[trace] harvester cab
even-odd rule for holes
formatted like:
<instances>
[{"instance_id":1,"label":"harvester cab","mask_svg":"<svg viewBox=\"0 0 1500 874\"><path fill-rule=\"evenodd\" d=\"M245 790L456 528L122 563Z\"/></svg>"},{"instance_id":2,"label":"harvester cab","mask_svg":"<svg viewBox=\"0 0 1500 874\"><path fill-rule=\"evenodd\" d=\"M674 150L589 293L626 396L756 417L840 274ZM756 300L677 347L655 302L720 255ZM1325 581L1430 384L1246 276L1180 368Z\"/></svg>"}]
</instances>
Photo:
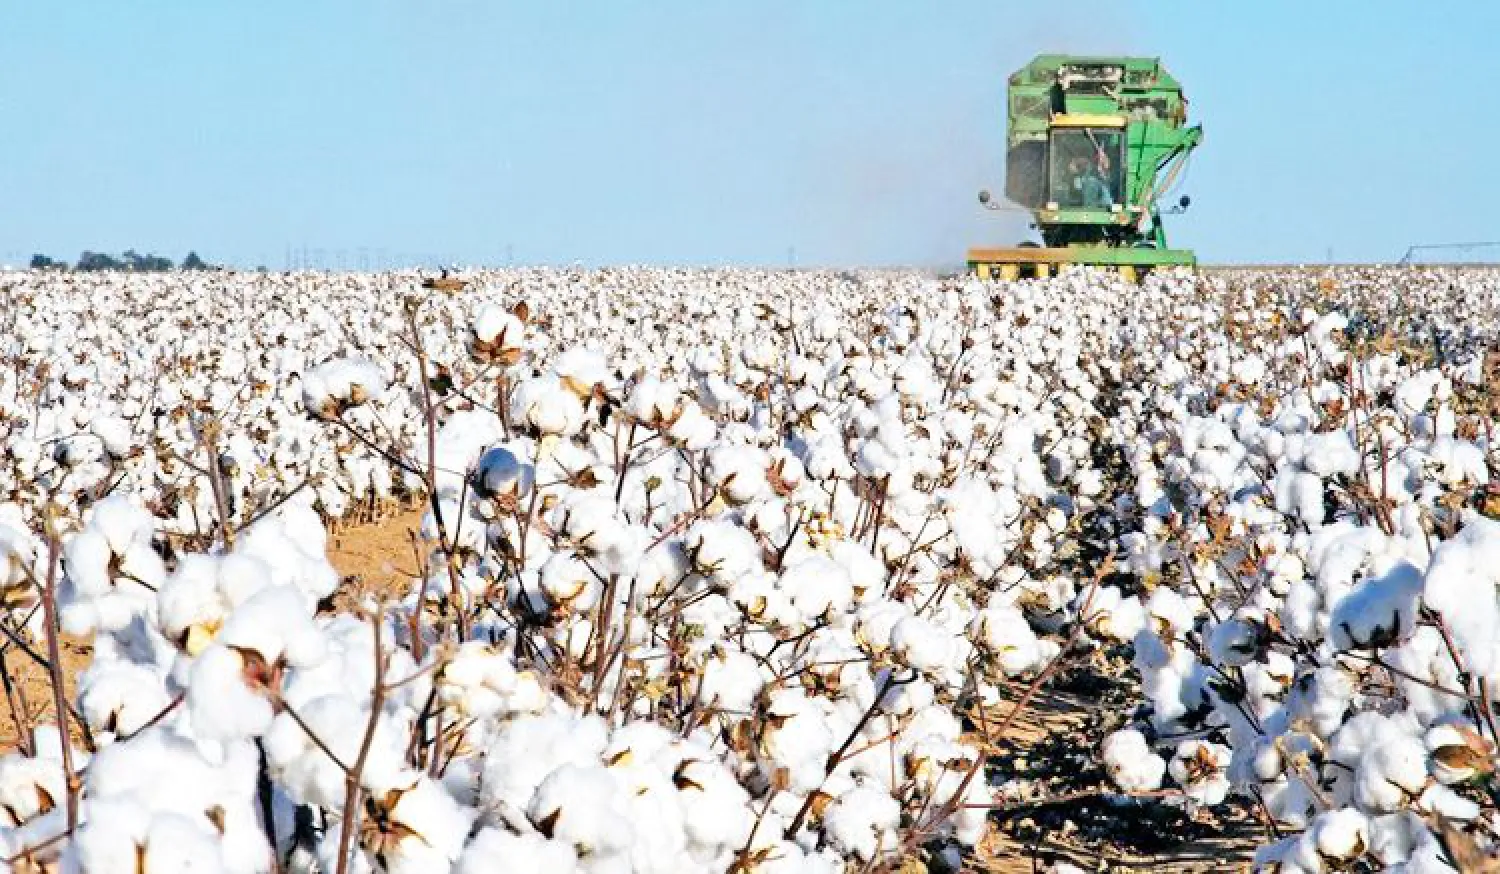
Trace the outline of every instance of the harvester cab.
<instances>
[{"instance_id":1,"label":"harvester cab","mask_svg":"<svg viewBox=\"0 0 1500 874\"><path fill-rule=\"evenodd\" d=\"M996 204L986 190L979 193L980 203L990 209L1024 209L1043 240L1005 248L976 248L968 251L968 267L982 278L1012 278L1048 275L1068 263L1115 268L1132 280L1155 266L1196 266L1192 251L1169 249L1160 216L1185 211L1191 202L1186 196L1167 209L1159 204L1171 195L1194 148L1202 141L1201 127L1187 125L1187 103L1180 85L1155 58L1088 58L1044 54L1010 77L1008 86L1006 198L1011 205Z\"/></svg>"}]
</instances>

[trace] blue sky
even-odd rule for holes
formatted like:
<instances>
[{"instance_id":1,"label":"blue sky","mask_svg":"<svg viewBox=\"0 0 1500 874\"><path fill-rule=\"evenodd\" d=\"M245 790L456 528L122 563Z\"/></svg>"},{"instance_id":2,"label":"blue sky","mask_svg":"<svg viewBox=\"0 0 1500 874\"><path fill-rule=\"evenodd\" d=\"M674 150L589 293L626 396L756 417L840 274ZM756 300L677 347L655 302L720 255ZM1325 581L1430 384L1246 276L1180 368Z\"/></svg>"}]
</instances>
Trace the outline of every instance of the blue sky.
<instances>
[{"instance_id":1,"label":"blue sky","mask_svg":"<svg viewBox=\"0 0 1500 874\"><path fill-rule=\"evenodd\" d=\"M1500 3L1294 2L804 0L513 3L496 0L70 0L0 7L0 260L132 247L180 257L194 247L211 260L282 268L289 247L318 249L326 266L438 257L470 263L569 263L954 264L969 244L1014 242L1026 229L974 204L978 187L1001 187L1004 78L1039 51L1160 55L1184 83L1206 137L1184 187L1195 206L1170 226L1175 241L1214 261L1395 260L1409 243L1498 238L1500 122L1490 100Z\"/></svg>"}]
</instances>

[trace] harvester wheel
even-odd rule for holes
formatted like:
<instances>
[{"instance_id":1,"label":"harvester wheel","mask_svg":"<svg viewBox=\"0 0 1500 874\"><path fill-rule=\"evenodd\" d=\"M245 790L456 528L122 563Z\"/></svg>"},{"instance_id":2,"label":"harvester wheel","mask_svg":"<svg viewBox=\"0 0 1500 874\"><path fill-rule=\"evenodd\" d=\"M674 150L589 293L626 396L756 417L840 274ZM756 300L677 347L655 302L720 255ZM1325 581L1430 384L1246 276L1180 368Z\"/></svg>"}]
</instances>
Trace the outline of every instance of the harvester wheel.
<instances>
[{"instance_id":1,"label":"harvester wheel","mask_svg":"<svg viewBox=\"0 0 1500 874\"><path fill-rule=\"evenodd\" d=\"M976 272L980 280L987 281L992 278L992 274L991 265L985 263L976 264Z\"/></svg>"},{"instance_id":2,"label":"harvester wheel","mask_svg":"<svg viewBox=\"0 0 1500 874\"><path fill-rule=\"evenodd\" d=\"M1019 264L1005 264L1000 266L1000 275L1002 279L1009 281L1019 280L1021 272L1021 268Z\"/></svg>"},{"instance_id":3,"label":"harvester wheel","mask_svg":"<svg viewBox=\"0 0 1500 874\"><path fill-rule=\"evenodd\" d=\"M1050 265L1044 262L1039 262L1033 265L1033 274L1035 278L1048 278L1050 271L1049 269Z\"/></svg>"},{"instance_id":4,"label":"harvester wheel","mask_svg":"<svg viewBox=\"0 0 1500 874\"><path fill-rule=\"evenodd\" d=\"M1138 282L1138 275L1137 268L1132 265L1122 265L1118 268L1121 276L1127 283L1134 284Z\"/></svg>"}]
</instances>

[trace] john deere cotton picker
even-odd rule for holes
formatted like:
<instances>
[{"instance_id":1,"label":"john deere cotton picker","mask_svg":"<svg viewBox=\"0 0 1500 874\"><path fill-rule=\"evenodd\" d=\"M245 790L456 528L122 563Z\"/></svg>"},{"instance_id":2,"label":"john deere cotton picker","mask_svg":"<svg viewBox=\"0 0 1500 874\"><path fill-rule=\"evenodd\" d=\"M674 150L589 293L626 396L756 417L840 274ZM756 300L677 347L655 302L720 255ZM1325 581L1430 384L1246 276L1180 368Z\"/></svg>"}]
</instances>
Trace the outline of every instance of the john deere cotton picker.
<instances>
[{"instance_id":1,"label":"john deere cotton picker","mask_svg":"<svg viewBox=\"0 0 1500 874\"><path fill-rule=\"evenodd\" d=\"M979 201L990 209L1028 209L1043 243L1022 243L1013 248L972 248L967 263L982 278L1044 276L1069 263L1114 268L1132 279L1155 267L1197 264L1193 252L1168 248L1157 202L1172 191L1193 149L1201 142L1201 127L1187 125L1186 102L1180 85L1156 59L1076 57L1043 54L1009 78L1006 197L1014 207L993 203L987 191L980 192ZM1190 200L1184 196L1167 213L1181 213Z\"/></svg>"}]
</instances>

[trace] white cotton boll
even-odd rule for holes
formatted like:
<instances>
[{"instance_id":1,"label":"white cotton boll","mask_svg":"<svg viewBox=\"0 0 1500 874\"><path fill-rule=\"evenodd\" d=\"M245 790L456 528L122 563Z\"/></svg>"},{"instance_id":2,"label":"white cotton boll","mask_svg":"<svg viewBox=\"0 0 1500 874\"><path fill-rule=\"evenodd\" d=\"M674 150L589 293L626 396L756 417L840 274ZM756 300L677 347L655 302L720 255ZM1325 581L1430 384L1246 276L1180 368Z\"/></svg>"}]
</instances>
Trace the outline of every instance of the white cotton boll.
<instances>
[{"instance_id":1,"label":"white cotton boll","mask_svg":"<svg viewBox=\"0 0 1500 874\"><path fill-rule=\"evenodd\" d=\"M801 793L813 791L820 785L828 757L833 751L835 742L825 715L800 687L780 689L772 693L766 712L772 717L761 737L761 750L777 768L785 769L790 788Z\"/></svg>"},{"instance_id":2,"label":"white cotton boll","mask_svg":"<svg viewBox=\"0 0 1500 874\"><path fill-rule=\"evenodd\" d=\"M1055 643L1039 640L1019 609L1009 605L987 607L976 615L969 627L970 638L980 650L998 659L1001 670L1006 676L1014 677L1037 669L1055 654L1057 648Z\"/></svg>"},{"instance_id":3,"label":"white cotton boll","mask_svg":"<svg viewBox=\"0 0 1500 874\"><path fill-rule=\"evenodd\" d=\"M830 558L818 555L811 555L792 564L783 571L776 585L790 596L793 607L809 622L828 615L848 612L853 607L854 589L850 574L844 565Z\"/></svg>"},{"instance_id":4,"label":"white cotton boll","mask_svg":"<svg viewBox=\"0 0 1500 874\"><path fill-rule=\"evenodd\" d=\"M100 416L90 422L90 431L100 439L106 452L115 460L123 460L129 456L133 447L132 428L129 422L117 416Z\"/></svg>"},{"instance_id":5,"label":"white cotton boll","mask_svg":"<svg viewBox=\"0 0 1500 874\"><path fill-rule=\"evenodd\" d=\"M708 478L731 505L740 506L771 494L771 487L766 475L771 462L764 452L754 447L742 446L722 446L711 451L709 457Z\"/></svg>"},{"instance_id":6,"label":"white cotton boll","mask_svg":"<svg viewBox=\"0 0 1500 874\"><path fill-rule=\"evenodd\" d=\"M554 609L571 611L577 614L583 614L593 609L602 594L603 588L596 574L581 557L570 551L556 552L543 566L540 575L540 588Z\"/></svg>"},{"instance_id":7,"label":"white cotton boll","mask_svg":"<svg viewBox=\"0 0 1500 874\"><path fill-rule=\"evenodd\" d=\"M270 774L291 799L299 803L339 809L345 795L345 774L323 749L312 741L302 726L284 711L277 716L264 741ZM296 710L301 720L342 762L355 762L369 723L369 706L345 694L331 694L302 703ZM387 718L378 719L362 776L362 784L371 791L382 794L392 789L411 784L410 773L406 770L404 733Z\"/></svg>"},{"instance_id":8,"label":"white cotton boll","mask_svg":"<svg viewBox=\"0 0 1500 874\"><path fill-rule=\"evenodd\" d=\"M1168 767L1170 775L1192 801L1207 806L1214 806L1222 802L1227 796L1231 786L1225 772L1230 762L1231 752L1227 747L1205 741L1189 740L1179 745Z\"/></svg>"},{"instance_id":9,"label":"white cotton boll","mask_svg":"<svg viewBox=\"0 0 1500 874\"><path fill-rule=\"evenodd\" d=\"M610 771L599 765L570 764L562 765L548 775L537 788L527 807L527 816L535 827L551 839L572 847L583 856L596 855L606 857L625 852L632 842L632 824L623 812L620 788Z\"/></svg>"},{"instance_id":10,"label":"white cotton boll","mask_svg":"<svg viewBox=\"0 0 1500 874\"><path fill-rule=\"evenodd\" d=\"M681 806L685 832L691 843L704 850L737 850L745 844L754 825L749 794L736 782L732 773L718 763L688 758L674 769L672 780L678 791L678 801Z\"/></svg>"},{"instance_id":11,"label":"white cotton boll","mask_svg":"<svg viewBox=\"0 0 1500 874\"><path fill-rule=\"evenodd\" d=\"M96 661L78 677L78 697L80 710L91 729L96 733L108 733L112 735L130 735L147 725L168 707L171 699L156 672L144 666L122 661Z\"/></svg>"},{"instance_id":12,"label":"white cotton boll","mask_svg":"<svg viewBox=\"0 0 1500 874\"><path fill-rule=\"evenodd\" d=\"M1216 665L1227 668L1242 667L1255 661L1263 648L1265 634L1261 626L1243 619L1230 619L1213 625L1208 630L1207 639L1210 655Z\"/></svg>"},{"instance_id":13,"label":"white cotton boll","mask_svg":"<svg viewBox=\"0 0 1500 874\"><path fill-rule=\"evenodd\" d=\"M512 420L525 426L542 435L569 436L577 433L585 421L584 408L578 396L566 390L555 375L521 381L517 386L511 398L510 412Z\"/></svg>"},{"instance_id":14,"label":"white cotton boll","mask_svg":"<svg viewBox=\"0 0 1500 874\"><path fill-rule=\"evenodd\" d=\"M460 806L437 782L423 775L411 787L397 788L370 800L383 811L380 821L391 824L388 829L382 829L382 870L391 874L423 874L430 871L447 869L459 858L476 813Z\"/></svg>"},{"instance_id":15,"label":"white cotton boll","mask_svg":"<svg viewBox=\"0 0 1500 874\"><path fill-rule=\"evenodd\" d=\"M924 673L930 673L948 667L954 657L956 636L927 620L915 615L902 618L892 628L890 637L892 654L907 666Z\"/></svg>"},{"instance_id":16,"label":"white cotton boll","mask_svg":"<svg viewBox=\"0 0 1500 874\"><path fill-rule=\"evenodd\" d=\"M1500 522L1474 515L1455 537L1439 545L1434 551L1426 573L1422 596L1425 604L1443 617L1468 670L1479 676L1492 674L1497 664L1495 641L1500 638L1500 603L1495 596L1495 586L1500 580Z\"/></svg>"},{"instance_id":17,"label":"white cotton boll","mask_svg":"<svg viewBox=\"0 0 1500 874\"><path fill-rule=\"evenodd\" d=\"M1150 749L1141 733L1133 729L1124 729L1112 733L1105 738L1101 748L1101 755L1110 779L1125 792L1142 792L1155 790L1160 787L1166 768L1166 761Z\"/></svg>"},{"instance_id":18,"label":"white cotton boll","mask_svg":"<svg viewBox=\"0 0 1500 874\"><path fill-rule=\"evenodd\" d=\"M515 834L502 828L486 827L478 832L465 848L453 870L453 874L491 874L509 870L542 872L546 874L572 874L579 870L577 855L571 847L538 834Z\"/></svg>"},{"instance_id":19,"label":"white cotton boll","mask_svg":"<svg viewBox=\"0 0 1500 874\"><path fill-rule=\"evenodd\" d=\"M30 758L13 753L0 758L0 812L4 812L5 820L0 822L0 827L18 827L52 810L58 809L65 802L67 789L60 759L40 757Z\"/></svg>"},{"instance_id":20,"label":"white cotton boll","mask_svg":"<svg viewBox=\"0 0 1500 874\"><path fill-rule=\"evenodd\" d=\"M1319 814L1313 821L1311 835L1319 853L1327 859L1347 861L1352 860L1364 854L1369 845L1368 819L1355 808L1345 807Z\"/></svg>"},{"instance_id":21,"label":"white cotton boll","mask_svg":"<svg viewBox=\"0 0 1500 874\"><path fill-rule=\"evenodd\" d=\"M512 451L504 447L491 447L480 457L474 479L476 492L483 497L516 497L528 494L534 482L535 470L531 465L522 463Z\"/></svg>"},{"instance_id":22,"label":"white cotton boll","mask_svg":"<svg viewBox=\"0 0 1500 874\"><path fill-rule=\"evenodd\" d=\"M830 803L823 816L823 830L830 844L839 851L866 862L894 854L900 848L896 831L900 824L900 805L886 792L871 787L858 787L841 794Z\"/></svg>"},{"instance_id":23,"label":"white cotton boll","mask_svg":"<svg viewBox=\"0 0 1500 874\"><path fill-rule=\"evenodd\" d=\"M269 729L274 714L271 703L265 696L261 685L268 674L260 668L262 661L257 653L244 653L226 646L214 645L198 657L192 666L187 701L195 732L206 739L225 740L257 736Z\"/></svg>"},{"instance_id":24,"label":"white cotton boll","mask_svg":"<svg viewBox=\"0 0 1500 874\"><path fill-rule=\"evenodd\" d=\"M1433 785L1426 788L1417 799L1416 805L1418 809L1455 822L1468 822L1480 817L1481 807L1475 802L1444 785Z\"/></svg>"},{"instance_id":25,"label":"white cotton boll","mask_svg":"<svg viewBox=\"0 0 1500 874\"><path fill-rule=\"evenodd\" d=\"M1383 648L1397 644L1414 626L1423 586L1422 572L1409 562L1399 561L1363 582L1335 605L1330 622L1330 640L1339 650Z\"/></svg>"},{"instance_id":26,"label":"white cotton boll","mask_svg":"<svg viewBox=\"0 0 1500 874\"><path fill-rule=\"evenodd\" d=\"M681 395L676 386L653 377L649 377L642 380L631 389L624 406L624 412L634 420L653 427L671 419L677 407Z\"/></svg>"},{"instance_id":27,"label":"white cotton boll","mask_svg":"<svg viewBox=\"0 0 1500 874\"><path fill-rule=\"evenodd\" d=\"M684 535L684 547L693 569L698 573L725 581L730 581L746 574L760 565L760 548L751 533L727 519L717 518L696 522Z\"/></svg>"},{"instance_id":28,"label":"white cotton boll","mask_svg":"<svg viewBox=\"0 0 1500 874\"><path fill-rule=\"evenodd\" d=\"M710 649L705 659L698 692L699 699L705 708L748 714L764 683L757 661L751 655L735 648L716 643Z\"/></svg>"},{"instance_id":29,"label":"white cotton boll","mask_svg":"<svg viewBox=\"0 0 1500 874\"><path fill-rule=\"evenodd\" d=\"M315 367L304 376L302 400L304 408L315 417L325 419L336 418L351 409L379 399L386 391L386 382L378 365L366 358L341 358L328 361Z\"/></svg>"},{"instance_id":30,"label":"white cotton boll","mask_svg":"<svg viewBox=\"0 0 1500 874\"><path fill-rule=\"evenodd\" d=\"M546 713L534 715L523 715L506 722L496 730L485 752L483 774L481 780L481 804L487 809L522 811L543 779L562 763L585 765L597 763L607 744L608 730L602 719L592 715L580 719L565 714Z\"/></svg>"},{"instance_id":31,"label":"white cotton boll","mask_svg":"<svg viewBox=\"0 0 1500 874\"><path fill-rule=\"evenodd\" d=\"M553 368L567 389L580 398L588 398L592 393L595 386L609 381L609 367L605 355L597 350L573 345L561 353L554 362Z\"/></svg>"},{"instance_id":32,"label":"white cotton boll","mask_svg":"<svg viewBox=\"0 0 1500 874\"><path fill-rule=\"evenodd\" d=\"M525 326L515 312L506 310L493 304L485 304L475 314L469 326L467 341L469 353L482 363L497 363L508 367L518 362L525 344Z\"/></svg>"},{"instance_id":33,"label":"white cotton boll","mask_svg":"<svg viewBox=\"0 0 1500 874\"><path fill-rule=\"evenodd\" d=\"M1087 622L1094 631L1121 642L1131 641L1147 625L1148 615L1138 596L1123 596L1120 590L1112 585L1096 588L1093 594L1093 599L1089 604ZM1080 599L1090 597L1086 593L1079 595ZM1082 608L1083 604L1081 599L1077 607Z\"/></svg>"},{"instance_id":34,"label":"white cotton boll","mask_svg":"<svg viewBox=\"0 0 1500 874\"><path fill-rule=\"evenodd\" d=\"M1400 809L1407 798L1415 798L1424 788L1428 775L1426 750L1420 740L1410 736L1387 733L1383 739L1379 740L1360 757L1355 776L1355 797L1357 802L1368 811L1379 813L1390 813Z\"/></svg>"}]
</instances>

